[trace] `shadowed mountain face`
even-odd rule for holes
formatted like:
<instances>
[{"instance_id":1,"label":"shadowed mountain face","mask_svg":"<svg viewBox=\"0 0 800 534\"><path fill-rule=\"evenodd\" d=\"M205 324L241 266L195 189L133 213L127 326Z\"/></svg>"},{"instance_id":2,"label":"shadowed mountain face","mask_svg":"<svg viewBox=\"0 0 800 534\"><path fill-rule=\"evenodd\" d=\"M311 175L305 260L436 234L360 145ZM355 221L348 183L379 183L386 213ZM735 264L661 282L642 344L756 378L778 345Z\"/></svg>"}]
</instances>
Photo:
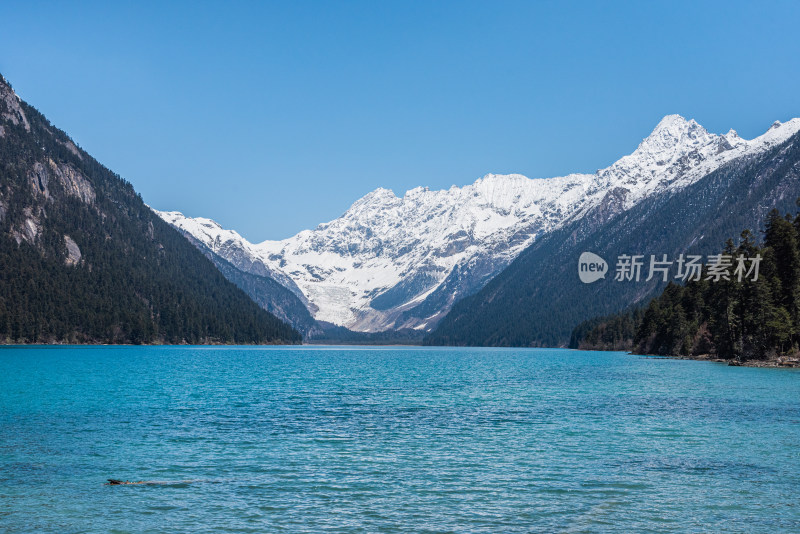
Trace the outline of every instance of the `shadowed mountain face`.
<instances>
[{"instance_id":1,"label":"shadowed mountain face","mask_svg":"<svg viewBox=\"0 0 800 534\"><path fill-rule=\"evenodd\" d=\"M299 342L300 336L294 329L260 308L228 280L201 253L147 207L131 185L93 159L35 109L19 99L5 80L0 76L0 342L171 343L274 343Z\"/></svg>"},{"instance_id":2,"label":"shadowed mountain face","mask_svg":"<svg viewBox=\"0 0 800 534\"><path fill-rule=\"evenodd\" d=\"M284 240L254 243L206 218L188 218L178 212L159 212L160 216L190 237L194 243L225 261L238 271L224 270L234 282L249 274L272 279L297 298L292 301L278 287L269 295L265 286L249 293L260 303L304 331L308 329L306 314L296 313L300 302L316 321L365 332L412 330L431 332L456 302L479 291L530 246L567 227L604 224L611 216L631 210L645 201L678 192L725 165L762 154L781 143L800 129L800 120L774 124L764 135L752 140L741 139L733 130L724 135L711 134L694 121L671 115L664 118L634 152L595 174L577 174L547 179L530 179L520 175L487 175L472 184L438 192L416 187L400 197L382 187L357 200L341 217Z\"/></svg>"},{"instance_id":3,"label":"shadowed mountain face","mask_svg":"<svg viewBox=\"0 0 800 534\"><path fill-rule=\"evenodd\" d=\"M660 292L665 284L659 276L645 282L648 265L644 265L642 281L616 281L614 271L617 258L623 254L661 257L664 253L673 261L680 254L717 254L724 240L738 237L743 228L749 228L757 235L771 209L776 208L783 213L792 211L800 192L800 134L796 134L786 142L761 153L744 155L731 161L685 188L652 196L626 211L619 207L620 199L612 199L538 241L478 293L457 303L435 331L424 342L433 345L553 346L568 344L572 328L584 320L618 311L648 300ZM578 277L578 258L584 250L596 253L607 261L611 270L608 276L590 284L581 283Z\"/></svg>"}]
</instances>

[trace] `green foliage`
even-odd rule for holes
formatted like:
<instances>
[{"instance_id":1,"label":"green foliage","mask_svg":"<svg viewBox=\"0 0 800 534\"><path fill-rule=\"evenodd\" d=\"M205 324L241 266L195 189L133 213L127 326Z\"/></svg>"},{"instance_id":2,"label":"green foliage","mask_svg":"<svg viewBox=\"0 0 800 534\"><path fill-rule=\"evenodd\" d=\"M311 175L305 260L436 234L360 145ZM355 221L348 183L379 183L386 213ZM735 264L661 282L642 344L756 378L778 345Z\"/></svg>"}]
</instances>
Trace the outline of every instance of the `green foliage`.
<instances>
[{"instance_id":1,"label":"green foliage","mask_svg":"<svg viewBox=\"0 0 800 534\"><path fill-rule=\"evenodd\" d=\"M314 335L307 340L310 344L351 345L420 345L425 332L412 329L391 330L376 332L363 332L353 331L346 328L329 323L321 322L322 332Z\"/></svg>"},{"instance_id":2,"label":"green foliage","mask_svg":"<svg viewBox=\"0 0 800 534\"><path fill-rule=\"evenodd\" d=\"M633 346L633 339L644 315L644 309L636 308L625 312L584 321L575 328L571 336L569 348L585 350L631 350Z\"/></svg>"},{"instance_id":3,"label":"green foliage","mask_svg":"<svg viewBox=\"0 0 800 534\"><path fill-rule=\"evenodd\" d=\"M774 209L767 219L764 246L756 246L749 231L743 232L738 247L729 241L723 254L750 258L762 256L758 279L750 277L709 280L707 269L700 280L687 282L684 286L669 284L661 295L651 300L645 310L634 316L629 312L582 324L573 332L573 343L582 348L605 348L608 325L617 325L634 317L638 322L634 334L617 326L615 333L631 337L620 344L642 354L695 356L710 355L717 358L740 361L770 359L777 356L797 353L800 343L800 293L798 286L800 270L800 215L783 217Z\"/></svg>"},{"instance_id":4,"label":"green foliage","mask_svg":"<svg viewBox=\"0 0 800 534\"><path fill-rule=\"evenodd\" d=\"M74 145L65 133L52 126L38 111L22 102L22 108L29 121L30 129L4 121L4 135L0 136L0 343L265 343L300 342L299 333L260 308L230 282L180 234L154 215L130 185ZM78 197L68 188L68 180L57 178L55 168L73 170L96 195L92 202ZM81 259L77 265L67 264L66 235L80 247ZM38 227L35 239L19 237L28 222ZM49 170L47 183L36 178L34 170L36 163ZM0 92L6 90L0 80Z\"/></svg>"},{"instance_id":5,"label":"green foliage","mask_svg":"<svg viewBox=\"0 0 800 534\"><path fill-rule=\"evenodd\" d=\"M623 254L666 254L673 259L681 253L705 255L717 252L722 241L746 228L762 228L772 208L785 212L794 208L794 199L800 188L800 134L796 134L785 143L757 156L736 159L683 189L651 196L628 210L615 204L611 194L606 205L538 239L502 272L477 293L458 301L423 343L430 345L512 346L566 346L574 327L587 320L643 305L664 290L666 283L659 279L636 282L616 282L611 275L588 286L578 280L576 268L581 252L591 251L606 259L613 271L613 260ZM781 275L792 288L794 258L790 258ZM792 300L783 294L784 302Z\"/></svg>"}]
</instances>

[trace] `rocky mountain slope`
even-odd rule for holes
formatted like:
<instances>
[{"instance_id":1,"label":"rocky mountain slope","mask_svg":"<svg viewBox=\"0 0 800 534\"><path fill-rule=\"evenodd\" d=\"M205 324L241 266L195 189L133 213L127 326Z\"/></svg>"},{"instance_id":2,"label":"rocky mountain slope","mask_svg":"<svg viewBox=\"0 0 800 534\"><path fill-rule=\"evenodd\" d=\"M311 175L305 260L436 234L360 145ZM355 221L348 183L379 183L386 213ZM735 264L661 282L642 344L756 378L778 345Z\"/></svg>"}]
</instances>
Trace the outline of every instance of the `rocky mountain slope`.
<instances>
[{"instance_id":1,"label":"rocky mountain slope","mask_svg":"<svg viewBox=\"0 0 800 534\"><path fill-rule=\"evenodd\" d=\"M264 343L299 342L300 334L255 304L249 297L227 280L196 248L149 210L132 186L96 161L42 115L19 98L0 75L0 343Z\"/></svg>"},{"instance_id":2,"label":"rocky mountain slope","mask_svg":"<svg viewBox=\"0 0 800 534\"><path fill-rule=\"evenodd\" d=\"M572 329L583 321L645 304L666 286L661 273L648 280L650 256L671 262L668 279L677 281L679 255L700 255L707 264L709 255L718 254L727 238L736 241L742 229L750 229L758 239L770 211L793 212L800 193L800 133L796 133L785 142L763 151L751 152L730 161L686 187L650 196L626 211L597 209L543 237L526 250L507 268L476 294L457 303L435 331L427 336L425 343L434 345L531 346L562 346L568 343ZM608 275L591 283L581 283L578 274L578 259L585 250L597 254L608 262ZM621 255L642 255L642 265L640 280L616 280L616 266Z\"/></svg>"},{"instance_id":3,"label":"rocky mountain slope","mask_svg":"<svg viewBox=\"0 0 800 534\"><path fill-rule=\"evenodd\" d=\"M763 153L780 144L800 129L800 119L774 124L764 135L752 140L741 139L733 130L723 135L711 134L694 121L675 115L665 117L632 154L593 174L576 174L546 179L530 179L521 175L487 175L472 184L440 191L416 188L399 197L389 190L380 188L359 199L341 217L287 239L253 244L209 219L184 217L180 212L158 212L161 217L241 271L275 279L305 304L315 319L367 332L408 328L431 331L458 300L476 293L535 241L571 223L584 219L601 221L636 206L645 199L683 189L731 161Z\"/></svg>"}]
</instances>

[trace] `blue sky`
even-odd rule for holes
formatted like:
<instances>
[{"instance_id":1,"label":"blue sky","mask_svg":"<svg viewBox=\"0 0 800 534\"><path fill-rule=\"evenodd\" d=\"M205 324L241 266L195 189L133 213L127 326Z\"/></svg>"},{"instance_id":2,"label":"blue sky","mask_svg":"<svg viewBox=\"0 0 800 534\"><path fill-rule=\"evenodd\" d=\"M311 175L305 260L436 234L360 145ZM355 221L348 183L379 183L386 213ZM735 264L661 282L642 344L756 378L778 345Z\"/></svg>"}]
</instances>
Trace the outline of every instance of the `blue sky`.
<instances>
[{"instance_id":1,"label":"blue sky","mask_svg":"<svg viewBox=\"0 0 800 534\"><path fill-rule=\"evenodd\" d=\"M664 114L677 113L696 119L713 133L734 128L747 139L763 133L773 121L800 116L800 40L797 36L799 2L444 2L304 2L97 2L4 2L1 7L0 68L19 94L102 162L131 182L152 207L209 217L255 241L283 238L341 215L355 199L380 186L399 194L420 185L437 189L470 183L484 174L518 172L533 178L596 171L633 150Z\"/></svg>"}]
</instances>

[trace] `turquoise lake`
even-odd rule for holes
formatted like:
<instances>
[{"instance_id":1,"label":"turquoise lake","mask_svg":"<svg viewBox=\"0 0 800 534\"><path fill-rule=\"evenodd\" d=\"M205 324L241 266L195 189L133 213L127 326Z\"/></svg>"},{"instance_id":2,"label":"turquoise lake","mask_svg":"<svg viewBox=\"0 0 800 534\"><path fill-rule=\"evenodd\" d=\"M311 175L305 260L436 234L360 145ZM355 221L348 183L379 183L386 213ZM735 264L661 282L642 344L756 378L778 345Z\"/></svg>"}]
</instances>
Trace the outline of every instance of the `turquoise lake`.
<instances>
[{"instance_id":1,"label":"turquoise lake","mask_svg":"<svg viewBox=\"0 0 800 534\"><path fill-rule=\"evenodd\" d=\"M0 532L571 532L800 531L800 371L743 368L703 362L647 358L620 353L537 349L481 349L294 347L12 347L0 349ZM103 486L107 478L167 482L154 485Z\"/></svg>"}]
</instances>

